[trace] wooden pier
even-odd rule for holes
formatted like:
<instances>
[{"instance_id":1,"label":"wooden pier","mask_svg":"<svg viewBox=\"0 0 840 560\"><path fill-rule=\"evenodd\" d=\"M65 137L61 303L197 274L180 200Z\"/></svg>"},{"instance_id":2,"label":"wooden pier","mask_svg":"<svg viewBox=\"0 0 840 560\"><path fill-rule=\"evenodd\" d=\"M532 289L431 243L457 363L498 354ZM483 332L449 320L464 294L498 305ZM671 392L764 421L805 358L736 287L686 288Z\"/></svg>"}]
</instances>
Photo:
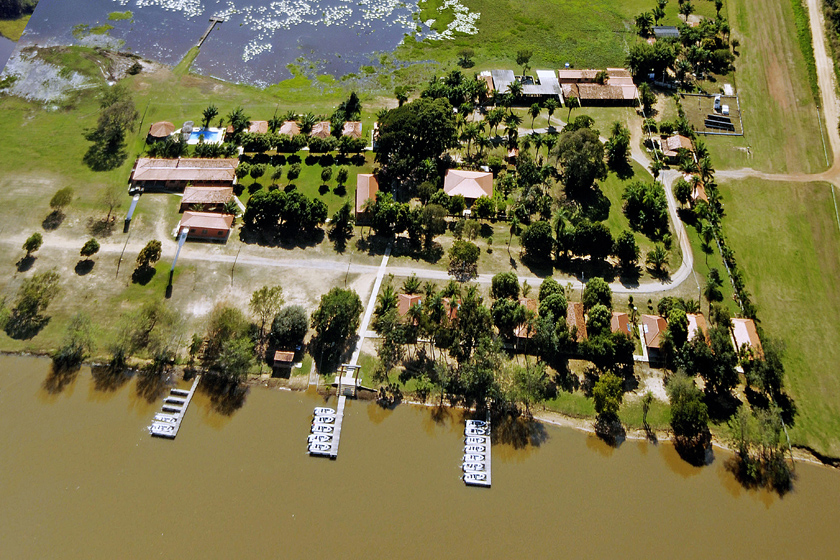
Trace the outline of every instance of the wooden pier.
<instances>
[{"instance_id":1,"label":"wooden pier","mask_svg":"<svg viewBox=\"0 0 840 560\"><path fill-rule=\"evenodd\" d=\"M150 434L155 437L160 437L170 439L174 439L178 433L181 423L192 398L199 383L201 376L197 375L190 389L186 390L174 388L170 390L170 394L164 400L161 413L156 414L152 423L149 427Z\"/></svg>"},{"instance_id":2,"label":"wooden pier","mask_svg":"<svg viewBox=\"0 0 840 560\"><path fill-rule=\"evenodd\" d=\"M209 35L215 27L217 23L222 23L226 20L216 17L214 17L209 20L211 22L208 28L202 36L198 42L196 46L200 48L203 44Z\"/></svg>"},{"instance_id":3,"label":"wooden pier","mask_svg":"<svg viewBox=\"0 0 840 560\"><path fill-rule=\"evenodd\" d=\"M473 486L490 487L492 478L491 443L491 431L490 416L489 411L484 422L467 420L465 427L465 437L464 454L462 466L464 473L462 477L466 485ZM471 453L470 448L476 446L484 447L480 453Z\"/></svg>"}]
</instances>

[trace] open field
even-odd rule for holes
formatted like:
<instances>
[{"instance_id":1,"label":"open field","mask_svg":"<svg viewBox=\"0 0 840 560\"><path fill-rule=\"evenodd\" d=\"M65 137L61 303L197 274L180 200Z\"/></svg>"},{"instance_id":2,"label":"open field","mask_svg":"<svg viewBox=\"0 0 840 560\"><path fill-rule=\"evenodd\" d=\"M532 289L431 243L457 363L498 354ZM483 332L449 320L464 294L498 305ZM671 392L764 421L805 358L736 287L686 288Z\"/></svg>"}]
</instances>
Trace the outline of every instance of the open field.
<instances>
[{"instance_id":1,"label":"open field","mask_svg":"<svg viewBox=\"0 0 840 560\"><path fill-rule=\"evenodd\" d=\"M799 412L790 435L795 444L808 446L823 454L840 456L840 406L836 397L840 389L840 378L837 374L837 365L840 358L837 342L840 338L840 296L835 286L840 273L840 233L830 187L825 183L797 184L743 180L724 183L721 189L727 208L725 230L754 297L764 332L786 342L786 384Z\"/></svg>"},{"instance_id":2,"label":"open field","mask_svg":"<svg viewBox=\"0 0 840 560\"><path fill-rule=\"evenodd\" d=\"M809 77L804 57L797 38L797 30L790 2L769 0L731 0L726 3L733 36L739 38L741 44L736 62L735 86L740 97L745 137L707 138L716 168L734 168L749 167L768 172L801 172L812 173L824 170L827 166L820 134L826 125L818 120L817 107L809 83ZM750 147L751 155L747 153L745 147ZM827 156L832 157L830 145Z\"/></svg>"},{"instance_id":3,"label":"open field","mask_svg":"<svg viewBox=\"0 0 840 560\"><path fill-rule=\"evenodd\" d=\"M475 49L475 69L487 69L499 65L514 68L516 51L526 49L533 51L532 67L558 68L566 62L580 68L593 66L601 67L622 65L626 54L627 43L635 39L634 19L639 13L650 10L656 3L644 0L628 0L623 2L571 0L560 2L548 0L500 4L491 0L464 0L463 4L472 12L481 14L477 25L479 32L474 36L458 35L451 41L428 41L421 43L408 39L397 51L397 57L410 60L432 60L452 63L457 59L459 50L465 47ZM676 1L666 5L666 16L662 21L662 25L675 25L680 18ZM695 2L696 14L714 16L714 5L710 2ZM442 2L427 2L420 6L425 9L422 17L432 19L434 12L429 8Z\"/></svg>"},{"instance_id":4,"label":"open field","mask_svg":"<svg viewBox=\"0 0 840 560\"><path fill-rule=\"evenodd\" d=\"M0 19L0 35L14 41L18 41L22 35L30 19L31 15L26 15L19 18L10 20L8 19Z\"/></svg>"}]
</instances>

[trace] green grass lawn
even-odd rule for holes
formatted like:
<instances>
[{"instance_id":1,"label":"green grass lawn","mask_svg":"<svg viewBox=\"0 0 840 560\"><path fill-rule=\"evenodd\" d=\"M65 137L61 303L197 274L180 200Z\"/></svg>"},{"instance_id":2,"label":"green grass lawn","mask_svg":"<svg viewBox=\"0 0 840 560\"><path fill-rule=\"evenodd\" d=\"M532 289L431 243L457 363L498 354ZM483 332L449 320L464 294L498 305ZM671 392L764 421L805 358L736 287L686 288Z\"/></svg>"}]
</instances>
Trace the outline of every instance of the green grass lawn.
<instances>
[{"instance_id":1,"label":"green grass lawn","mask_svg":"<svg viewBox=\"0 0 840 560\"><path fill-rule=\"evenodd\" d=\"M805 59L799 45L793 11L790 2L769 0L731 0L727 3L728 17L735 37L740 39L741 45L736 63L735 86L739 95L745 133L745 137L708 137L707 144L712 151L714 165L719 168L751 167L768 172L803 172L812 173L824 170L827 166L822 144L816 104L811 91ZM745 150L748 145L752 156Z\"/></svg>"},{"instance_id":2,"label":"green grass lawn","mask_svg":"<svg viewBox=\"0 0 840 560\"><path fill-rule=\"evenodd\" d=\"M743 180L720 185L727 206L726 231L740 267L745 274L748 288L753 294L763 331L786 342L786 385L798 408L798 413L790 436L795 444L808 446L824 454L840 457L840 378L837 374L837 365L840 360L840 293L837 289L837 279L840 275L840 235L830 187L825 183L795 184Z\"/></svg>"},{"instance_id":3,"label":"green grass lawn","mask_svg":"<svg viewBox=\"0 0 840 560\"><path fill-rule=\"evenodd\" d=\"M0 19L0 35L14 41L18 41L22 35L31 16L29 14L16 19Z\"/></svg>"}]
</instances>

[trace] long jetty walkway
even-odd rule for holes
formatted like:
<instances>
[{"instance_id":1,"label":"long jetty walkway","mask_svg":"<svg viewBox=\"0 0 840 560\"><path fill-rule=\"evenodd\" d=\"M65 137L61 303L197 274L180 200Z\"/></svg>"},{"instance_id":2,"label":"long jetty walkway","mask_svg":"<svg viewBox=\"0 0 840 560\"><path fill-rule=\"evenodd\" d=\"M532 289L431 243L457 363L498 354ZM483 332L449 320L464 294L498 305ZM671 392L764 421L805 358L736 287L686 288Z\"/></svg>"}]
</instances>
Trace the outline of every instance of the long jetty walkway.
<instances>
[{"instance_id":1,"label":"long jetty walkway","mask_svg":"<svg viewBox=\"0 0 840 560\"><path fill-rule=\"evenodd\" d=\"M490 487L492 470L491 451L491 428L489 410L485 421L467 420L465 427L465 437L464 454L462 466L464 473L462 477L465 483L470 486L477 486Z\"/></svg>"},{"instance_id":2,"label":"long jetty walkway","mask_svg":"<svg viewBox=\"0 0 840 560\"><path fill-rule=\"evenodd\" d=\"M178 432L184 416L202 376L197 375L190 389L186 390L174 388L170 390L170 394L164 400L162 408L162 412L156 414L149 430L152 436L174 439Z\"/></svg>"},{"instance_id":3,"label":"long jetty walkway","mask_svg":"<svg viewBox=\"0 0 840 560\"><path fill-rule=\"evenodd\" d=\"M202 36L198 42L196 46L200 48L203 44L209 35L215 27L217 23L222 23L226 20L216 17L212 17L209 21L211 22L208 28Z\"/></svg>"}]
</instances>

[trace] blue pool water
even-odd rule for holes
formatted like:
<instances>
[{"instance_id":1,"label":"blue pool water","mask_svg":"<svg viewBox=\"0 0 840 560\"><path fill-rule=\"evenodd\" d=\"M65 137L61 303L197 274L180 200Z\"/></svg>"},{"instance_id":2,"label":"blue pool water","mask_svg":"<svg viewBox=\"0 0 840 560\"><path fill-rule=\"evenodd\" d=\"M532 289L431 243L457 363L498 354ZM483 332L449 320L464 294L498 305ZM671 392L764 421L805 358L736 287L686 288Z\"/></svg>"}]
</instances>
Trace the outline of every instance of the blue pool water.
<instances>
[{"instance_id":1,"label":"blue pool water","mask_svg":"<svg viewBox=\"0 0 840 560\"><path fill-rule=\"evenodd\" d=\"M218 143L223 137L223 130L216 130L201 129L192 131L187 143L199 143L199 137L203 135L205 143Z\"/></svg>"}]
</instances>

